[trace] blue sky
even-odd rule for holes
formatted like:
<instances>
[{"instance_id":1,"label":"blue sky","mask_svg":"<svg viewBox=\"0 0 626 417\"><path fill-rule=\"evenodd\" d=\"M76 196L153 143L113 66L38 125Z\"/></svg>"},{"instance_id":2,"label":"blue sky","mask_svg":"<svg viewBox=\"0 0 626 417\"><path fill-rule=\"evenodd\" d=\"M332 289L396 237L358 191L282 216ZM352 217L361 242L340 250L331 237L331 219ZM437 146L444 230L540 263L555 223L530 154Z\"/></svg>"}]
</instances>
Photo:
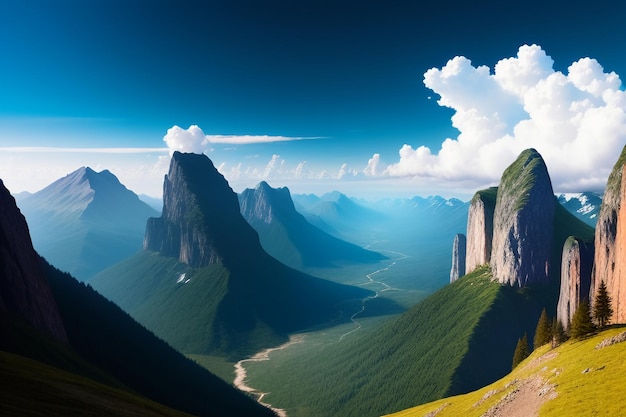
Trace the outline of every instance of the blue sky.
<instances>
[{"instance_id":1,"label":"blue sky","mask_svg":"<svg viewBox=\"0 0 626 417\"><path fill-rule=\"evenodd\" d=\"M427 195L436 194L469 198L476 189L496 183L502 170L523 147L535 146L546 159L557 191L599 190L626 141L624 88L619 77L626 77L626 55L623 50L626 28L622 21L626 7L617 2L572 2L526 1L515 7L508 2L324 1L133 1L97 0L85 1L3 0L0 5L0 177L13 192L37 190L83 165L110 170L135 192L160 195L170 148L205 152L238 192L265 179L273 186L289 186L292 192L324 192L336 189L355 196Z\"/></svg>"}]
</instances>

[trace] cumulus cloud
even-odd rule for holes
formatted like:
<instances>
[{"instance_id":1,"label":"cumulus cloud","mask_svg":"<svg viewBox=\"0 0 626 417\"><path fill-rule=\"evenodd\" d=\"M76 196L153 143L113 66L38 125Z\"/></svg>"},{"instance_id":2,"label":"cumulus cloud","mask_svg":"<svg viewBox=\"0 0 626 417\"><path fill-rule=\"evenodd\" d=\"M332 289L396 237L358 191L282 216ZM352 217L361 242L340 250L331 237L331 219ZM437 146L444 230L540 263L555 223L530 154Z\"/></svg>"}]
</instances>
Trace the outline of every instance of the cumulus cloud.
<instances>
[{"instance_id":1,"label":"cumulus cloud","mask_svg":"<svg viewBox=\"0 0 626 417\"><path fill-rule=\"evenodd\" d=\"M367 176L374 176L378 174L378 167L380 163L380 154L376 153L368 161L368 163L366 167L363 172Z\"/></svg>"},{"instance_id":2,"label":"cumulus cloud","mask_svg":"<svg viewBox=\"0 0 626 417\"><path fill-rule=\"evenodd\" d=\"M300 140L320 139L323 137L293 137L281 136L259 135L206 135L200 127L196 125L192 125L188 128L184 129L176 125L169 129L163 139L166 143L172 154L175 151L195 153L203 153L209 148L211 144L229 144L238 145L266 143L280 142Z\"/></svg>"},{"instance_id":3,"label":"cumulus cloud","mask_svg":"<svg viewBox=\"0 0 626 417\"><path fill-rule=\"evenodd\" d=\"M474 184L484 184L498 181L502 172L524 149L533 147L542 154L550 172L555 190L572 191L603 188L609 172L626 142L626 95L622 89L619 76L613 72L607 73L595 59L583 58L571 64L566 74L553 69L553 60L537 45L525 45L520 47L516 56L500 60L495 66L493 72L486 66L474 67L466 57L454 57L442 68L433 68L424 73L424 84L440 96L438 104L454 109L452 125L460 131L458 137L445 139L437 153L424 146L414 148L406 143L399 151L399 161L387 167L383 174L391 176L414 176L428 178L439 178L454 182L470 182ZM377 171L372 157L365 172L370 174Z\"/></svg>"}]
</instances>

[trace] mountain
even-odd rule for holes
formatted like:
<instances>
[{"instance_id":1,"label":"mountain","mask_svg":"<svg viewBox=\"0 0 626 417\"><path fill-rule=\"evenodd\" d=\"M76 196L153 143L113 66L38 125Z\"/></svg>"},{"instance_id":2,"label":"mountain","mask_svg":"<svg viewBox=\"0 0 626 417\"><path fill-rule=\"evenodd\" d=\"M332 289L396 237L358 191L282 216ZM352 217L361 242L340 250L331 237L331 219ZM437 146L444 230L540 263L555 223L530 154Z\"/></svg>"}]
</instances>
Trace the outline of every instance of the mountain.
<instances>
[{"instance_id":1,"label":"mountain","mask_svg":"<svg viewBox=\"0 0 626 417\"><path fill-rule=\"evenodd\" d=\"M139 199L147 204L155 210L160 213L161 210L163 205L163 200L160 198L153 197L145 194L142 194L138 195Z\"/></svg>"},{"instance_id":2,"label":"mountain","mask_svg":"<svg viewBox=\"0 0 626 417\"><path fill-rule=\"evenodd\" d=\"M614 328L600 333L582 341L565 343L552 350L549 345L540 348L505 377L485 387L464 395L446 398L399 412L388 417L415 417L434 416L440 417L525 416L577 416L600 415L614 416L622 415L626 402L621 394L624 389L622 369L623 358L626 354L626 335L623 328Z\"/></svg>"},{"instance_id":3,"label":"mountain","mask_svg":"<svg viewBox=\"0 0 626 417\"><path fill-rule=\"evenodd\" d=\"M626 323L626 204L621 203L626 200L626 176L624 172L626 164L626 147L624 147L608 179L603 201L596 227L595 242L594 273L592 279L590 299L593 303L596 292L603 280L606 285L608 292L612 298L614 311L611 323Z\"/></svg>"},{"instance_id":4,"label":"mountain","mask_svg":"<svg viewBox=\"0 0 626 417\"><path fill-rule=\"evenodd\" d=\"M467 242L467 249L465 271L469 273L481 265L488 264L491 258L492 243L493 237L493 218L495 210L497 191L497 187L493 187L488 189L476 192L471 201L468 213L467 232L466 236Z\"/></svg>"},{"instance_id":5,"label":"mountain","mask_svg":"<svg viewBox=\"0 0 626 417\"><path fill-rule=\"evenodd\" d=\"M327 232L336 236L341 237L346 234L349 235L356 230L362 229L366 225L379 222L385 219L385 215L377 210L370 208L358 203L344 194L337 191L324 194L320 198L313 195L293 195L294 201L297 208L306 218L313 225Z\"/></svg>"},{"instance_id":6,"label":"mountain","mask_svg":"<svg viewBox=\"0 0 626 417\"><path fill-rule=\"evenodd\" d=\"M123 186L115 176L107 170L98 173L87 167L82 167L37 192L18 201L19 206L27 219L33 242L38 252L56 266L71 273L82 281L88 279L95 273L135 253L141 249L147 219L158 213L141 201L134 193Z\"/></svg>"},{"instance_id":7,"label":"mountain","mask_svg":"<svg viewBox=\"0 0 626 417\"><path fill-rule=\"evenodd\" d=\"M520 251L505 251L492 244L491 264L483 264L464 276L437 291L395 319L390 320L374 330L305 357L296 356L281 363L280 369L273 371L263 389L272 393L272 404L288 410L294 417L319 415L376 416L439 398L468 392L486 385L509 373L517 341L525 334L532 340L539 316L544 308L553 318L559 294L560 264L564 243L569 236L578 236L586 242L593 237L593 230L562 207L551 192L550 180L540 155L531 150L524 152L504 173L498 189L488 190L480 196L495 202L493 240L507 241L503 235L510 235L509 248L518 246L511 244L520 241ZM493 269L493 262L499 251L512 258L504 260L516 266L510 279L500 282ZM282 382L284 378L291 381L295 378L299 381L298 392L306 392L306 398L296 396L296 391ZM538 231L533 222L533 213L537 213L538 221L546 229ZM486 241L487 226L475 228L485 234L477 241ZM542 261L540 270L532 268L540 253ZM534 241L540 237L550 242L550 247ZM506 212L512 217L511 223L502 218ZM545 262L550 265L546 273ZM331 385L322 381L334 381Z\"/></svg>"},{"instance_id":8,"label":"mountain","mask_svg":"<svg viewBox=\"0 0 626 417\"><path fill-rule=\"evenodd\" d=\"M590 226L595 227L597 222L599 213L603 198L601 194L593 192L584 192L580 193L564 193L558 195L558 202L570 212Z\"/></svg>"},{"instance_id":9,"label":"mountain","mask_svg":"<svg viewBox=\"0 0 626 417\"><path fill-rule=\"evenodd\" d=\"M289 190L285 187L276 189L271 187L265 182L260 182L255 189L246 189L239 196L239 202L242 215L257 232L260 238L261 244L268 253L280 261L294 268L311 267L332 267L342 263L366 263L379 261L386 258L378 253L364 249L358 246L337 238L317 228L307 221L303 215L297 212L291 198Z\"/></svg>"},{"instance_id":10,"label":"mountain","mask_svg":"<svg viewBox=\"0 0 626 417\"><path fill-rule=\"evenodd\" d=\"M34 251L25 221L8 191L0 181L0 301L0 415L32 415L63 416L73 413L80 415L184 415L173 408L197 415L248 415L269 416L273 413L185 357L141 326L119 308L89 287L51 266Z\"/></svg>"},{"instance_id":11,"label":"mountain","mask_svg":"<svg viewBox=\"0 0 626 417\"><path fill-rule=\"evenodd\" d=\"M466 251L466 236L463 234L457 234L454 239L452 254L452 266L450 276L450 281L451 283L457 280L461 276L465 275Z\"/></svg>"},{"instance_id":12,"label":"mountain","mask_svg":"<svg viewBox=\"0 0 626 417\"><path fill-rule=\"evenodd\" d=\"M586 242L571 235L566 241L563 248L560 290L559 300L557 306L556 316L563 326L565 330L567 330L576 310L581 302L585 300L589 300L594 254L593 242Z\"/></svg>"},{"instance_id":13,"label":"mountain","mask_svg":"<svg viewBox=\"0 0 626 417\"><path fill-rule=\"evenodd\" d=\"M164 183L164 203L162 216L148 220L144 243L144 251L97 275L89 282L99 291L122 307L140 322L184 353L215 354L238 358L287 341L287 333L311 327L346 321L365 297L372 295L370 291L333 283L301 273L280 263L263 250L256 232L241 215L237 196L207 156L174 152Z\"/></svg>"},{"instance_id":14,"label":"mountain","mask_svg":"<svg viewBox=\"0 0 626 417\"><path fill-rule=\"evenodd\" d=\"M39 266L38 257L33 247L24 217L16 207L14 199L0 179L0 206L2 208L0 220L0 310L5 314L13 314L19 316L35 327L62 342L67 342L66 333L56 303L43 272Z\"/></svg>"},{"instance_id":15,"label":"mountain","mask_svg":"<svg viewBox=\"0 0 626 417\"><path fill-rule=\"evenodd\" d=\"M499 282L522 287L534 283L545 283L549 280L550 270L550 260L554 230L555 199L547 168L540 154L535 149L527 149L503 173L497 193L497 199L494 213L492 251L490 261L494 277Z\"/></svg>"}]
</instances>

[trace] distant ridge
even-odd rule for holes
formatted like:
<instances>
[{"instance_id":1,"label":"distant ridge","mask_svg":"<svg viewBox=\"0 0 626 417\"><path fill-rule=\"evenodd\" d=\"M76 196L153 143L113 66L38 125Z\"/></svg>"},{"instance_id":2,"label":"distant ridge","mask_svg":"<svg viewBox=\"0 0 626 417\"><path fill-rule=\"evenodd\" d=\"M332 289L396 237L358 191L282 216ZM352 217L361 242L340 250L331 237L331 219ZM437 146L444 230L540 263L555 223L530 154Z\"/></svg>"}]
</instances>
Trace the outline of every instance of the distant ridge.
<instances>
[{"instance_id":1,"label":"distant ridge","mask_svg":"<svg viewBox=\"0 0 626 417\"><path fill-rule=\"evenodd\" d=\"M54 182L38 192L20 199L18 203L28 222L34 245L38 252L56 266L71 273L82 281L105 268L135 253L141 249L146 220L158 213L139 199L136 194L129 190L108 170L97 172L87 166L81 168Z\"/></svg>"},{"instance_id":2,"label":"distant ridge","mask_svg":"<svg viewBox=\"0 0 626 417\"><path fill-rule=\"evenodd\" d=\"M259 234L261 243L267 252L282 262L292 267L297 268L316 266L321 267L330 267L335 266L339 263L365 263L379 261L387 258L377 253L366 250L358 246L339 239L314 226L306 220L304 216L296 211L289 190L285 187L276 189L271 187L265 182L260 182L255 189L246 189L239 196L241 212L244 217Z\"/></svg>"}]
</instances>

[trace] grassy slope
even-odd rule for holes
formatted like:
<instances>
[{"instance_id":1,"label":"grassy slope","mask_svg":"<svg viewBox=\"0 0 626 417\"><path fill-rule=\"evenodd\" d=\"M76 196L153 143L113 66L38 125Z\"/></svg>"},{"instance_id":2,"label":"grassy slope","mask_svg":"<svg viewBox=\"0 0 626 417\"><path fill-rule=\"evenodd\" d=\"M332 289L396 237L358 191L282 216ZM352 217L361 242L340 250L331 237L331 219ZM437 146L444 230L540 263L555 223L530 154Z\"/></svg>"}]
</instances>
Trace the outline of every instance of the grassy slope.
<instances>
[{"instance_id":1,"label":"grassy slope","mask_svg":"<svg viewBox=\"0 0 626 417\"><path fill-rule=\"evenodd\" d=\"M535 352L507 376L488 386L467 394L443 399L396 413L393 417L423 417L447 404L436 417L477 416L482 415L512 389L506 385L515 380L520 380L533 376L539 376L556 386L557 397L543 404L538 416L562 417L596 415L604 415L611 416L622 415L626 404L626 398L622 395L626 387L626 380L622 377L626 369L626 363L623 359L626 355L626 343L620 343L600 349L594 349L603 340L623 332L624 328L612 328L585 340L576 342L568 341L551 352L549 346L542 347ZM498 392L481 404L476 405L487 393L494 390ZM583 373L586 368L590 371Z\"/></svg>"},{"instance_id":2,"label":"grassy slope","mask_svg":"<svg viewBox=\"0 0 626 417\"><path fill-rule=\"evenodd\" d=\"M304 358L296 358L253 379L254 386L271 393L266 400L279 407L287 409L290 416L297 417L326 415L331 416L372 416L403 408L407 404L425 401L443 396L448 390L454 369L461 361L467 349L472 330L485 312L497 297L501 287L489 279L488 269L481 269L440 290L391 323L374 334L364 333L318 351Z\"/></svg>"},{"instance_id":3,"label":"grassy slope","mask_svg":"<svg viewBox=\"0 0 626 417\"><path fill-rule=\"evenodd\" d=\"M133 393L99 383L87 378L17 355L0 351L0 414L6 416L61 416L78 415L101 416L177 416L181 417L190 415L179 411L173 410Z\"/></svg>"}]
</instances>

